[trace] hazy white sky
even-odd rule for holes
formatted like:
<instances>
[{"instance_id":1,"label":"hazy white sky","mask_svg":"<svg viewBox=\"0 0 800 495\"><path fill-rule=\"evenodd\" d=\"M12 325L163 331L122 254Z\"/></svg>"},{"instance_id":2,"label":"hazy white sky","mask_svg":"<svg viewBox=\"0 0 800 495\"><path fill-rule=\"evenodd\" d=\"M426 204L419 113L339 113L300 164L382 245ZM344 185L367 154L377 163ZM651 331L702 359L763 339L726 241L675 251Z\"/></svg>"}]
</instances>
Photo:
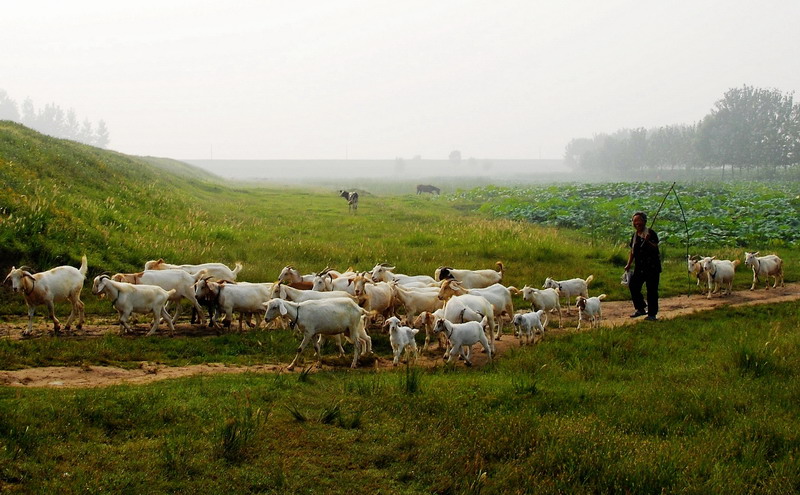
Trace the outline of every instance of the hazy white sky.
<instances>
[{"instance_id":1,"label":"hazy white sky","mask_svg":"<svg viewBox=\"0 0 800 495\"><path fill-rule=\"evenodd\" d=\"M110 131L111 149L131 154L203 159L211 157L231 159L374 158L446 158L451 150L459 149L465 158L559 158L568 140L627 127L648 127L693 122L703 117L727 89L745 84L788 91L800 89L799 29L800 2L736 0L715 1L567 0L561 1L363 0L273 1L143 0L128 2L81 0L27 0L7 2L0 18L0 87L20 103L29 96L38 109L51 101L92 121L105 120Z\"/></svg>"}]
</instances>

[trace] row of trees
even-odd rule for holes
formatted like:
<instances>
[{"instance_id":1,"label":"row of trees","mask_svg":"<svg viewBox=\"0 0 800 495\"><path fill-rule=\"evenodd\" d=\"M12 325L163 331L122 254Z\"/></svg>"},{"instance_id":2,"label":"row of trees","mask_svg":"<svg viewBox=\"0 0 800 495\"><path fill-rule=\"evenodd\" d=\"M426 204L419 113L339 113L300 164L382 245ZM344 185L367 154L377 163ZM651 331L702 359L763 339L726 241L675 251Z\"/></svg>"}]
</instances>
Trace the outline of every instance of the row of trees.
<instances>
[{"instance_id":1,"label":"row of trees","mask_svg":"<svg viewBox=\"0 0 800 495\"><path fill-rule=\"evenodd\" d=\"M710 114L697 123L661 127L656 129L623 129L611 134L595 135L592 139L584 138L574 139L567 144L565 155L566 163L576 169L619 174L632 171L718 168L742 171L760 170L772 175L778 167L786 168L800 164L800 104L794 104L792 93L784 94L779 91L745 86L731 89L716 103Z\"/></svg>"},{"instance_id":2,"label":"row of trees","mask_svg":"<svg viewBox=\"0 0 800 495\"><path fill-rule=\"evenodd\" d=\"M10 98L5 90L0 89L0 120L8 120L20 123L39 132L55 137L73 140L105 149L110 141L108 128L102 119L94 126L87 118L80 122L73 108L66 111L54 103L47 104L37 111L31 99L27 98L19 107L16 101Z\"/></svg>"}]
</instances>

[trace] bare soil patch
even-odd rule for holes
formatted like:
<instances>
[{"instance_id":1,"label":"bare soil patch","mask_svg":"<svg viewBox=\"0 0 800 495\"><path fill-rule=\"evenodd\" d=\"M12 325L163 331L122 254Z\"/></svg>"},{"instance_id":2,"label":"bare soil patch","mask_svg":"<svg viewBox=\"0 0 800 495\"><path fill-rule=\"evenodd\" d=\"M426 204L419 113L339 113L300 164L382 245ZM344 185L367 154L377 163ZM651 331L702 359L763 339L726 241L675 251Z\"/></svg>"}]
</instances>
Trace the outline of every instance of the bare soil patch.
<instances>
[{"instance_id":1,"label":"bare soil patch","mask_svg":"<svg viewBox=\"0 0 800 495\"><path fill-rule=\"evenodd\" d=\"M208 374L233 373L287 373L286 368L288 364L241 366L212 363L179 367L172 367L154 363L142 362L137 370L98 366L72 367L50 367L32 368L14 371L0 371L0 385L22 387L83 388L127 384L143 384L165 379ZM729 296L714 295L710 300L700 293L660 299L659 319L669 319L697 312L711 310L718 307L766 304L800 300L800 284L787 284L785 288L750 291L736 291ZM603 303L602 327L614 327L633 324L654 325L659 323L645 321L641 318L632 319L628 316L633 310L630 301L611 301ZM70 338L97 338L109 332L118 332L118 326L98 321L87 323L79 334ZM569 314L564 313L564 328L557 329L557 316L551 318L547 334L551 336L576 331L577 319L577 309L571 308ZM20 318L12 323L0 323L0 338L19 339L27 323L27 318ZM425 353L421 353L415 365L430 368L443 365L442 354L435 345ZM388 369L393 368L391 356L375 356L362 359L361 368ZM496 341L496 358L519 344L519 340L506 332L500 341ZM187 324L176 325L176 335L201 335L213 333L207 329ZM338 368L349 365L351 357L341 358L325 358L321 370ZM487 363L489 357L481 352L479 344L473 349L472 360L477 367ZM43 317L38 316L39 325L34 330L34 334L46 336L52 327L48 325ZM146 321L135 329L143 334L148 330ZM310 357L312 351L306 350L306 365L313 364ZM585 321L584 327L588 332L589 324ZM300 372L303 368L298 366L294 372ZM160 332L166 332L162 324Z\"/></svg>"}]
</instances>

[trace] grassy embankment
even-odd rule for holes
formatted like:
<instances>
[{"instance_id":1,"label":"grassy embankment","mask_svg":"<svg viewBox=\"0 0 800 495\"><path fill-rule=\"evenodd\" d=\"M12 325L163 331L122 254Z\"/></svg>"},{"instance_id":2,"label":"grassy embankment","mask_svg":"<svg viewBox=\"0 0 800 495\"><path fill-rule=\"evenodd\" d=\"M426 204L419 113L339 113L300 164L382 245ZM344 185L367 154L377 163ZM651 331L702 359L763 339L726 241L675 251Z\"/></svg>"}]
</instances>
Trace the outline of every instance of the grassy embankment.
<instances>
[{"instance_id":1,"label":"grassy embankment","mask_svg":"<svg viewBox=\"0 0 800 495\"><path fill-rule=\"evenodd\" d=\"M795 304L727 310L652 325L567 335L505 356L496 365L477 370L444 368L378 374L366 370L313 374L196 377L137 387L121 386L97 390L0 390L0 488L25 492L184 492L349 493L366 490L390 493L628 492L639 493L792 493L800 489L797 403L800 398L798 316ZM350 265L366 269L381 261L392 261L405 273L430 273L440 264L487 268L500 258L508 265L508 284L540 284L545 276L596 275L594 290L625 298L617 282L624 248L604 243L591 244L584 234L474 215L474 204L409 197L369 197L357 216L346 216L344 201L327 191L255 188L230 189L210 178L186 178L156 170L139 160L46 138L3 122L1 140L3 265L27 263L42 269L64 261L75 264L83 251L89 256L92 272L140 269L142 262L159 256L189 262L243 260L246 280L271 280L290 262L305 271ZM269 362L291 354L295 342L288 334L256 332L218 337L130 339L110 336L92 341L44 338L15 343L4 340L0 361L6 369L25 365L110 363L128 365L143 359L174 364L204 361ZM663 293L680 294L686 285L679 253L667 261ZM20 303L4 290L4 314L22 314ZM107 303L89 308L108 314ZM791 263L786 276L797 279Z\"/></svg>"}]
</instances>

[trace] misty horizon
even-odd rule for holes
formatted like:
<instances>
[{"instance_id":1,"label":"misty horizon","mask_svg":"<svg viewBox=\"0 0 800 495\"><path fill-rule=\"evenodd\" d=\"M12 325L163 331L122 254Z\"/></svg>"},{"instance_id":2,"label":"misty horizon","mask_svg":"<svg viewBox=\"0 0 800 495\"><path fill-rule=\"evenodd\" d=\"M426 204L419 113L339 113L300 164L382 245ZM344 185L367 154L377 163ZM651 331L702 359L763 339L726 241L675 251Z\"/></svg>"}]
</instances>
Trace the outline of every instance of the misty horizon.
<instances>
[{"instance_id":1,"label":"misty horizon","mask_svg":"<svg viewBox=\"0 0 800 495\"><path fill-rule=\"evenodd\" d=\"M562 159L463 159L459 162L431 159L413 158L400 161L396 159L346 159L332 160L318 159L313 160L295 159L281 160L263 159L232 160L222 159L184 159L179 161L195 166L224 178L237 180L248 179L327 179L350 178L387 178L396 177L418 180L429 178L466 176L477 177L506 177L526 175L569 173Z\"/></svg>"}]
</instances>

